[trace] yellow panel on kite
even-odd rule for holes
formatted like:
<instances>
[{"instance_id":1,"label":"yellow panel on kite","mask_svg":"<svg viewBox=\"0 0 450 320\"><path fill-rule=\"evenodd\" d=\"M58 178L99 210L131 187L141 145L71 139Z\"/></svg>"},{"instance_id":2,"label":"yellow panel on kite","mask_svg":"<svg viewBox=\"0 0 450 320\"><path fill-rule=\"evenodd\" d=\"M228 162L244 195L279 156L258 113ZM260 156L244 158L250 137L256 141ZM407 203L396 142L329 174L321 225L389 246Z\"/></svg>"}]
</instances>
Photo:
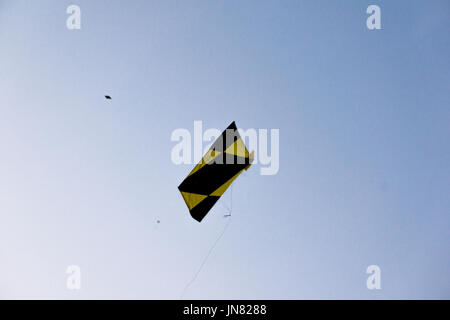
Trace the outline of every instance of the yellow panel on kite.
<instances>
[{"instance_id":1,"label":"yellow panel on kite","mask_svg":"<svg viewBox=\"0 0 450 320\"><path fill-rule=\"evenodd\" d=\"M181 192L182 195L189 209L191 209L206 198L208 197L207 195L195 194L196 193Z\"/></svg>"},{"instance_id":2,"label":"yellow panel on kite","mask_svg":"<svg viewBox=\"0 0 450 320\"><path fill-rule=\"evenodd\" d=\"M249 158L249 153L244 144L241 138L239 138L225 150L225 153L236 155L240 157L247 158Z\"/></svg>"},{"instance_id":3,"label":"yellow panel on kite","mask_svg":"<svg viewBox=\"0 0 450 320\"><path fill-rule=\"evenodd\" d=\"M188 176L192 175L193 174L199 170L204 166L210 162L220 154L222 153L213 149L212 150L208 150L208 152L204 155L202 159L194 168L189 174Z\"/></svg>"}]
</instances>

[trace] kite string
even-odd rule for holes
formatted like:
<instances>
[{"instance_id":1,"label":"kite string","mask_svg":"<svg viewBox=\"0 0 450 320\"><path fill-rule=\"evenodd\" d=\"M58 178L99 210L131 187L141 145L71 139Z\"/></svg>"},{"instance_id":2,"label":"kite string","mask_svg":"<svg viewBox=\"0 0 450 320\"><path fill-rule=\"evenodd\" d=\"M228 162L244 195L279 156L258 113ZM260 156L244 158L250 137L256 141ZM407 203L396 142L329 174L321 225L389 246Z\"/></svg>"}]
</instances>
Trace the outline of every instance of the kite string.
<instances>
[{"instance_id":1,"label":"kite string","mask_svg":"<svg viewBox=\"0 0 450 320\"><path fill-rule=\"evenodd\" d=\"M223 207L227 210L228 214L228 216L231 216L232 208L232 195L233 185L231 185L230 190L230 206L226 205L223 201L219 201Z\"/></svg>"},{"instance_id":2,"label":"kite string","mask_svg":"<svg viewBox=\"0 0 450 320\"><path fill-rule=\"evenodd\" d=\"M230 194L230 212L229 212L231 216L232 207L233 203L233 196L232 198L233 192L233 185L231 185Z\"/></svg>"},{"instance_id":3,"label":"kite string","mask_svg":"<svg viewBox=\"0 0 450 320\"><path fill-rule=\"evenodd\" d=\"M202 270L212 252L220 240L222 238L231 222L232 197L229 212L230 216L224 228L215 241L204 258L199 268L193 277L185 287L182 292L180 296L180 299L184 299L183 298L188 289L196 279ZM232 185L231 187L231 197L232 195Z\"/></svg>"},{"instance_id":4,"label":"kite string","mask_svg":"<svg viewBox=\"0 0 450 320\"><path fill-rule=\"evenodd\" d=\"M229 219L227 223L217 239L215 241L209 250L207 254L203 260L199 268L192 279L190 281L185 287L182 292L180 299L184 299L183 298L187 290L192 284L196 279L200 273L207 261L214 248L215 248L219 241L222 237L227 229L231 221L231 219Z\"/></svg>"}]
</instances>

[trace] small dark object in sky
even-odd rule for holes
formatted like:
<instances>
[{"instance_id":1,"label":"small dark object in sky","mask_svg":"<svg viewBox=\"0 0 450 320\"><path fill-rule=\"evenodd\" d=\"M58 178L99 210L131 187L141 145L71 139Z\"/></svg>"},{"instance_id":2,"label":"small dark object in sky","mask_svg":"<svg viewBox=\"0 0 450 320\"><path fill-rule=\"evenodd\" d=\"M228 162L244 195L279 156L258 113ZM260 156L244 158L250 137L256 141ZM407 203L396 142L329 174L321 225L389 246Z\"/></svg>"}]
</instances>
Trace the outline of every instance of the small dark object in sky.
<instances>
[{"instance_id":1,"label":"small dark object in sky","mask_svg":"<svg viewBox=\"0 0 450 320\"><path fill-rule=\"evenodd\" d=\"M111 100L112 99L109 95L105 95L105 98Z\"/></svg>"},{"instance_id":2,"label":"small dark object in sky","mask_svg":"<svg viewBox=\"0 0 450 320\"><path fill-rule=\"evenodd\" d=\"M159 224L160 222L160 220L155 221Z\"/></svg>"}]
</instances>

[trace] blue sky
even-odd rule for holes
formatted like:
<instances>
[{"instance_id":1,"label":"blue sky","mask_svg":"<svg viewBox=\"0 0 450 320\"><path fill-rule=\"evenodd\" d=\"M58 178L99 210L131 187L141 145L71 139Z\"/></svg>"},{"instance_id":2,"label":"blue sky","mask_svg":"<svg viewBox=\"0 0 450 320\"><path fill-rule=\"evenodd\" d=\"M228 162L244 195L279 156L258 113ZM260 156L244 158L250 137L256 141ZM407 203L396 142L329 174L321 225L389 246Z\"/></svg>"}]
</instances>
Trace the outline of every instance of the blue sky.
<instances>
[{"instance_id":1,"label":"blue sky","mask_svg":"<svg viewBox=\"0 0 450 320\"><path fill-rule=\"evenodd\" d=\"M202 120L204 128L224 129L233 119L240 128L280 129L280 170L276 176L261 176L256 165L233 183L233 213L229 227L184 297L188 299L368 299L450 298L449 273L450 150L449 37L449 1L32 1L0 1L0 298L124 298L177 299L228 220L223 218L224 206L219 203L200 224L191 218L177 187L194 165L175 165L170 161L172 131L178 128L193 130L194 120ZM81 266L82 288L77 292L66 289L66 267L73 264ZM366 267L375 263L382 269L381 290L366 289ZM66 9L71 3L81 6L81 30L66 29ZM366 29L366 8L372 4L380 5L382 30ZM224 195L225 205L230 198L230 192Z\"/></svg>"}]
</instances>

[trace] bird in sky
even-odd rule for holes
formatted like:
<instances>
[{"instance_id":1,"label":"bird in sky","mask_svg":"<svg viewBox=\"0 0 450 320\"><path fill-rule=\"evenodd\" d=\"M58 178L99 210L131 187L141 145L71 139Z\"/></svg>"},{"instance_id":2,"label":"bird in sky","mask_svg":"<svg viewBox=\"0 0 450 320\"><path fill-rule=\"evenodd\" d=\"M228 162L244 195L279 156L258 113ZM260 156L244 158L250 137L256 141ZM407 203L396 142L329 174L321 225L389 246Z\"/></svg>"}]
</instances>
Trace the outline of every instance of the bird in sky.
<instances>
[{"instance_id":1,"label":"bird in sky","mask_svg":"<svg viewBox=\"0 0 450 320\"><path fill-rule=\"evenodd\" d=\"M105 95L105 98L109 100L113 99L108 95Z\"/></svg>"}]
</instances>

